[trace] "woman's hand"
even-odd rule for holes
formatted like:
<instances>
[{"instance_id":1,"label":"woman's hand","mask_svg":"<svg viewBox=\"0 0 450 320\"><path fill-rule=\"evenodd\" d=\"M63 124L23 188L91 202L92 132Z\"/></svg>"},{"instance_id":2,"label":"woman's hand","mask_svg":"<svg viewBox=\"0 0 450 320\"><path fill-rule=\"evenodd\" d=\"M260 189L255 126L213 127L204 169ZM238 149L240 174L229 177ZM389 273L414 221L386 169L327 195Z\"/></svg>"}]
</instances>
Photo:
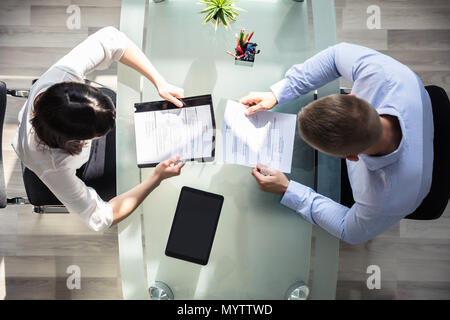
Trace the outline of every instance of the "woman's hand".
<instances>
[{"instance_id":1,"label":"woman's hand","mask_svg":"<svg viewBox=\"0 0 450 320\"><path fill-rule=\"evenodd\" d=\"M144 200L148 195L151 192L158 187L162 180L179 175L181 169L184 165L184 162L181 162L176 165L172 166L180 157L179 156L175 156L158 164L155 169L152 176L141 183L132 189L111 199L108 203L112 206L114 219L112 225L116 224L131 214Z\"/></svg>"},{"instance_id":2,"label":"woman's hand","mask_svg":"<svg viewBox=\"0 0 450 320\"><path fill-rule=\"evenodd\" d=\"M179 175L184 164L182 161L175 165L173 165L176 161L180 159L179 155L175 156L174 156L169 159L158 164L155 169L153 173L153 177L155 177L158 182L159 183L168 178Z\"/></svg>"},{"instance_id":3,"label":"woman's hand","mask_svg":"<svg viewBox=\"0 0 450 320\"><path fill-rule=\"evenodd\" d=\"M178 99L184 97L184 90L175 86L172 85L165 82L164 82L157 87L160 96L164 99L171 102L177 106L178 107L183 107L184 103Z\"/></svg>"},{"instance_id":4,"label":"woman's hand","mask_svg":"<svg viewBox=\"0 0 450 320\"><path fill-rule=\"evenodd\" d=\"M179 99L184 97L184 90L167 83L160 73L156 69L151 63L146 56L135 44L126 49L120 60L120 62L132 68L140 73L152 82L155 86L159 94L162 98L171 102L177 106L182 108L183 104Z\"/></svg>"}]
</instances>

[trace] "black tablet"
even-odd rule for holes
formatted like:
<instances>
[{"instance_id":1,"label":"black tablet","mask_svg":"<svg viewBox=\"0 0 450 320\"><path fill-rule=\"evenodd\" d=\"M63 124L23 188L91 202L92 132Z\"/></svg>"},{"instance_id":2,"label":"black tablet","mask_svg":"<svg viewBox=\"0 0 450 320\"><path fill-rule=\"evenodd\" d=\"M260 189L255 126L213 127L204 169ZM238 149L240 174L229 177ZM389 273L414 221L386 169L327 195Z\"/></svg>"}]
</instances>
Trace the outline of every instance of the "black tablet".
<instances>
[{"instance_id":1,"label":"black tablet","mask_svg":"<svg viewBox=\"0 0 450 320\"><path fill-rule=\"evenodd\" d=\"M184 186L181 191L173 221L165 252L166 255L172 257L203 265L207 264L211 250L222 206L224 200L223 196L199 190Z\"/></svg>"}]
</instances>

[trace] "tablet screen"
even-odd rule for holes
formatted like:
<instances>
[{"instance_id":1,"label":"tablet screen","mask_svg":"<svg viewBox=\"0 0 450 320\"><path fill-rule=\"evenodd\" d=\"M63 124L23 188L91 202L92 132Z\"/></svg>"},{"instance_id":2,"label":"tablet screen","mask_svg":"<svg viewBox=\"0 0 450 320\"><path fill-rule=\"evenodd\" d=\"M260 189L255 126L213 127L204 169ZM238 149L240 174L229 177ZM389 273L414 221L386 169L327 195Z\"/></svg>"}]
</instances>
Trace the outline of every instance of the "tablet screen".
<instances>
[{"instance_id":1,"label":"tablet screen","mask_svg":"<svg viewBox=\"0 0 450 320\"><path fill-rule=\"evenodd\" d=\"M223 196L191 188L187 187L183 187L180 194L165 253L169 256L203 265L207 264L212 246L223 202Z\"/></svg>"}]
</instances>

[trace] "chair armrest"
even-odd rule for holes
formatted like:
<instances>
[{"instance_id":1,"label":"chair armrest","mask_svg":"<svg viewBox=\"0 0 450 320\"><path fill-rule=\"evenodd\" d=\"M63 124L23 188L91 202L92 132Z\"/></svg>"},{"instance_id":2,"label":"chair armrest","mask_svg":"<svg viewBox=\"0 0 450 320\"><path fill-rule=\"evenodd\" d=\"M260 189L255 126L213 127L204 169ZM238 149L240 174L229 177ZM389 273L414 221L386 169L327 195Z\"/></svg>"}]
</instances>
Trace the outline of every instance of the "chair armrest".
<instances>
[{"instance_id":1,"label":"chair armrest","mask_svg":"<svg viewBox=\"0 0 450 320\"><path fill-rule=\"evenodd\" d=\"M6 97L7 93L6 84L0 80L0 145L2 145L3 127L5 115L6 107ZM7 204L6 192L5 185L5 179L3 163L3 149L1 149L0 154L0 208L5 208Z\"/></svg>"}]
</instances>

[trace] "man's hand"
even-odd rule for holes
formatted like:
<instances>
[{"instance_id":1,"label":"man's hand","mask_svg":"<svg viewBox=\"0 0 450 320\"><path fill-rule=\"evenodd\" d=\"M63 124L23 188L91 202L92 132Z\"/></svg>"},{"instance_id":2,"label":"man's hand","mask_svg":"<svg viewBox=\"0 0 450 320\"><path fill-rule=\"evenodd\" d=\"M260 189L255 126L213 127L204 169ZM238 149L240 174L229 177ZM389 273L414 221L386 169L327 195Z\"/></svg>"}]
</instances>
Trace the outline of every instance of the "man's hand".
<instances>
[{"instance_id":1,"label":"man's hand","mask_svg":"<svg viewBox=\"0 0 450 320\"><path fill-rule=\"evenodd\" d=\"M288 187L289 181L285 175L281 172L263 165L258 164L255 168L252 169L252 174L255 178L257 182L260 189L266 192L278 194L284 194ZM264 175L260 172L263 172L268 175Z\"/></svg>"},{"instance_id":2,"label":"man's hand","mask_svg":"<svg viewBox=\"0 0 450 320\"><path fill-rule=\"evenodd\" d=\"M181 171L181 169L184 165L184 162L179 162L178 164L171 166L181 157L179 155L172 157L169 159L158 164L155 169L153 173L153 175L159 183L165 179L175 176L179 175Z\"/></svg>"},{"instance_id":3,"label":"man's hand","mask_svg":"<svg viewBox=\"0 0 450 320\"><path fill-rule=\"evenodd\" d=\"M161 84L160 84L157 89L158 89L159 95L164 99L171 102L177 106L178 107L183 107L183 102L177 99L185 97L184 96L184 90L175 86L172 85L165 82Z\"/></svg>"},{"instance_id":4,"label":"man's hand","mask_svg":"<svg viewBox=\"0 0 450 320\"><path fill-rule=\"evenodd\" d=\"M246 105L248 108L246 112L247 116L255 113L262 110L269 110L277 104L277 99L273 92L250 92L248 95L240 99L239 103Z\"/></svg>"}]
</instances>

